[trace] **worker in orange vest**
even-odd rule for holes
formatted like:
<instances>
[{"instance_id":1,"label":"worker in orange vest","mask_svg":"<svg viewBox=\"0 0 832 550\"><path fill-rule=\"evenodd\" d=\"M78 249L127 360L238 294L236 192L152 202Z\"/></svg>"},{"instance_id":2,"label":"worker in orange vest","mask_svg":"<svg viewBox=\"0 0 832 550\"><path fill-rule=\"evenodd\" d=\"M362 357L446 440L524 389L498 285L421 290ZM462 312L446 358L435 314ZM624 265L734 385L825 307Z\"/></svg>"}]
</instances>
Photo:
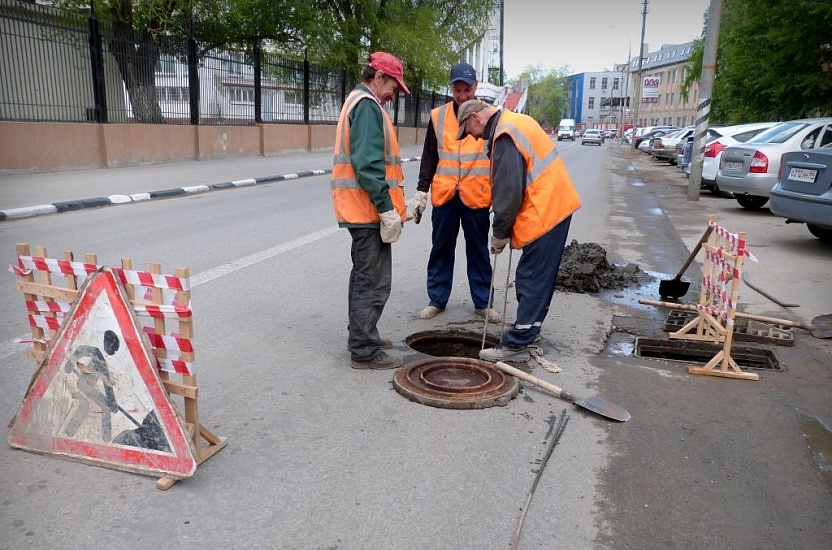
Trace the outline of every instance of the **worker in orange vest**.
<instances>
[{"instance_id":1,"label":"worker in orange vest","mask_svg":"<svg viewBox=\"0 0 832 550\"><path fill-rule=\"evenodd\" d=\"M402 365L402 359L387 354L381 349L393 347L390 340L381 338L377 326L391 291L392 275L391 243L398 241L406 215L400 150L394 126L382 105L396 97L399 92L410 93L403 79L403 66L400 60L387 52L376 52L371 54L361 76L361 82L347 97L340 114L336 130L331 184L333 205L339 226L347 228L352 238L351 256L353 264L348 286L348 346L351 356L351 366L355 369L392 369Z\"/></svg>"},{"instance_id":2,"label":"worker in orange vest","mask_svg":"<svg viewBox=\"0 0 832 550\"><path fill-rule=\"evenodd\" d=\"M485 141L487 153L491 161L492 200L494 213L490 249L493 254L500 254L508 244L523 251L516 269L515 282L517 313L513 328L504 334L496 347L480 350L479 358L489 361L529 361L529 349L539 335L551 301L572 215L580 206L580 200L565 165L549 135L529 116L493 107L476 100L469 100L461 105L458 112L458 140L468 134Z\"/></svg>"},{"instance_id":3,"label":"worker in orange vest","mask_svg":"<svg viewBox=\"0 0 832 550\"><path fill-rule=\"evenodd\" d=\"M492 271L488 253L489 209L491 202L491 183L489 177L489 161L485 153L485 143L470 136L458 141L456 137L458 124L456 114L460 104L475 97L478 84L475 69L468 63L461 62L452 66L450 73L450 85L453 101L432 110L424 142L416 196L412 199L414 218L417 223L426 207L428 191L431 197L432 246L427 265L427 292L430 304L420 312L420 318L429 320L445 309L452 291L455 254L460 225L463 231L466 246L467 272L470 293L476 313L498 323L501 319L489 302Z\"/></svg>"}]
</instances>

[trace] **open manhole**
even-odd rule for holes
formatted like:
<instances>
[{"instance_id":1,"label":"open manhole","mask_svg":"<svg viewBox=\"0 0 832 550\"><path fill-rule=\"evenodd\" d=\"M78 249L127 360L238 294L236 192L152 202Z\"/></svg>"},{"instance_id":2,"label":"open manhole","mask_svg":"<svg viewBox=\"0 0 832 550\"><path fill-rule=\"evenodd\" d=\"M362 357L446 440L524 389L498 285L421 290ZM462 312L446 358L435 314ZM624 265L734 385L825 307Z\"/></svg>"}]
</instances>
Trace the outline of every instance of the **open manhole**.
<instances>
[{"instance_id":1,"label":"open manhole","mask_svg":"<svg viewBox=\"0 0 832 550\"><path fill-rule=\"evenodd\" d=\"M413 334L404 339L405 345L418 352L435 357L463 357L479 359L479 352L483 347L483 335L471 332L453 331L426 331ZM485 347L493 347L499 344L499 339L491 335L487 335L485 341Z\"/></svg>"},{"instance_id":2,"label":"open manhole","mask_svg":"<svg viewBox=\"0 0 832 550\"><path fill-rule=\"evenodd\" d=\"M393 385L397 392L415 402L440 408L461 409L478 409L506 405L517 393L520 387L517 379L498 370L489 363L478 359L478 354L483 345L483 335L460 331L428 331L414 334L406 338L404 342L411 349L431 357L407 363L397 370L393 378ZM490 335L485 338L486 347L496 346L500 340Z\"/></svg>"},{"instance_id":3,"label":"open manhole","mask_svg":"<svg viewBox=\"0 0 832 550\"><path fill-rule=\"evenodd\" d=\"M638 357L656 358L705 364L709 361L721 350L722 346L709 343L685 340L666 340L636 337L633 354ZM782 372L784 370L776 356L771 350L743 346L731 345L731 356L740 368L770 370Z\"/></svg>"}]
</instances>

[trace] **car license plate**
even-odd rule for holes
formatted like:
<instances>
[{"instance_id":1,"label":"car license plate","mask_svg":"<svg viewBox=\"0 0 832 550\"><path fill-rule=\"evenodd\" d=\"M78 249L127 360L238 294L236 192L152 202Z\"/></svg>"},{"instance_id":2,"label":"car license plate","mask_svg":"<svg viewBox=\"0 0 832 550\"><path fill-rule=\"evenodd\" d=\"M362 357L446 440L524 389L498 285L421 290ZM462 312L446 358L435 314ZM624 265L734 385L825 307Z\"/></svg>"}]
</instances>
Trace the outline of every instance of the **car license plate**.
<instances>
[{"instance_id":1,"label":"car license plate","mask_svg":"<svg viewBox=\"0 0 832 550\"><path fill-rule=\"evenodd\" d=\"M788 179L792 181L796 181L810 183L814 183L817 176L817 170L798 168L791 168L789 172Z\"/></svg>"},{"instance_id":2,"label":"car license plate","mask_svg":"<svg viewBox=\"0 0 832 550\"><path fill-rule=\"evenodd\" d=\"M744 167L742 162L734 162L726 161L725 164L725 169L728 170L740 170Z\"/></svg>"}]
</instances>

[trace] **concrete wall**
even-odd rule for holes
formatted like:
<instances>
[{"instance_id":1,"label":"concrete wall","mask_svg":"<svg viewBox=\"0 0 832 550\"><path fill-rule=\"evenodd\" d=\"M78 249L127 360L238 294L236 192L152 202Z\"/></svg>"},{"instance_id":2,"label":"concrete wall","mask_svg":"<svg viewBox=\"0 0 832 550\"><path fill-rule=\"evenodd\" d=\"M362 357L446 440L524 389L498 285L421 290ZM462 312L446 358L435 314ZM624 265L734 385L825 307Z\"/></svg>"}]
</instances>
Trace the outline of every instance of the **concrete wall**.
<instances>
[{"instance_id":1,"label":"concrete wall","mask_svg":"<svg viewBox=\"0 0 832 550\"><path fill-rule=\"evenodd\" d=\"M0 173L42 172L109 167L120 167L188 160L234 158L252 156L269 156L294 152L317 152L331 150L334 144L335 125L317 125L267 124L252 126L215 126L116 124L38 123L0 121ZM424 129L398 127L399 142L403 146L419 144L424 135Z\"/></svg>"}]
</instances>

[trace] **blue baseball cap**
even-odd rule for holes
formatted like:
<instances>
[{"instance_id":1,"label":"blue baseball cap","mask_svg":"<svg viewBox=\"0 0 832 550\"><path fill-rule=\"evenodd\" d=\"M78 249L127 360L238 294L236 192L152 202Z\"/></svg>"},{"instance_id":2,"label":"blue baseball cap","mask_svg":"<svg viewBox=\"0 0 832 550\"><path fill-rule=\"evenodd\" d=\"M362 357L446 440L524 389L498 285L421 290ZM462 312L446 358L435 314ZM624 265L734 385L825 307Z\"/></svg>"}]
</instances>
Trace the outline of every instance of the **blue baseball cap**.
<instances>
[{"instance_id":1,"label":"blue baseball cap","mask_svg":"<svg viewBox=\"0 0 832 550\"><path fill-rule=\"evenodd\" d=\"M469 63L461 62L452 66L450 74L450 84L460 81L465 83L471 85L477 82L476 71Z\"/></svg>"}]
</instances>

